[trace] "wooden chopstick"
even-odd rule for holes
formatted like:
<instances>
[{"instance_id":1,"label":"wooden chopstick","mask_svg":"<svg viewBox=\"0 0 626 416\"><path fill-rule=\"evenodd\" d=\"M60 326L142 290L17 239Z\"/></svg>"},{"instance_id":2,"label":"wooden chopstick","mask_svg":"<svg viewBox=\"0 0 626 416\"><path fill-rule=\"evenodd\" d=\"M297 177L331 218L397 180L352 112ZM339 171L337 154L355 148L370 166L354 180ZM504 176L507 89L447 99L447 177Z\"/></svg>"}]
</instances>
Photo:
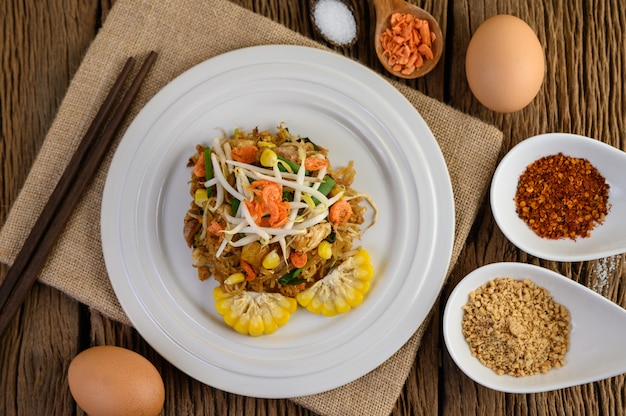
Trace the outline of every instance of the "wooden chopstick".
<instances>
[{"instance_id":1,"label":"wooden chopstick","mask_svg":"<svg viewBox=\"0 0 626 416\"><path fill-rule=\"evenodd\" d=\"M35 282L49 254L70 217L84 190L95 174L143 81L155 60L157 54L153 51L148 56L115 111L111 114L114 103L131 71L135 60L131 56L127 61L87 131L55 188L0 287L0 335L2 335L23 303L30 289ZM104 125L110 114L110 121Z\"/></svg>"}]
</instances>

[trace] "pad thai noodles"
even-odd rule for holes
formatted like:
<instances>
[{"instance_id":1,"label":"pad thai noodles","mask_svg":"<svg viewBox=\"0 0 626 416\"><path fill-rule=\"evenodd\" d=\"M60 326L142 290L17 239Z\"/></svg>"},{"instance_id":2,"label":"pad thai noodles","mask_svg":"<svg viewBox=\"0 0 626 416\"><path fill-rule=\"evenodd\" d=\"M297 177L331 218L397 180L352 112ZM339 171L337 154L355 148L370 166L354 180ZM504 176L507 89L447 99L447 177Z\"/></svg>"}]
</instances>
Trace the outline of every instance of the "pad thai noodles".
<instances>
[{"instance_id":1,"label":"pad thai noodles","mask_svg":"<svg viewBox=\"0 0 626 416\"><path fill-rule=\"evenodd\" d=\"M356 173L352 161L343 167L333 168L328 157L328 151L307 138L295 136L281 123L273 133L256 129L248 132L235 129L234 134L216 137L209 146L197 145L194 154L189 158L188 167L192 169L190 184L191 203L184 220L184 237L192 252L192 261L201 281L212 277L220 284L215 288L216 307L227 323L240 332L255 335L271 332L286 322L298 303L312 312L327 315L342 313L359 304L367 291L373 272L367 252L354 244L365 230L376 223L377 209L370 196L351 188ZM371 221L365 225L367 206L372 209Z\"/></svg>"}]
</instances>

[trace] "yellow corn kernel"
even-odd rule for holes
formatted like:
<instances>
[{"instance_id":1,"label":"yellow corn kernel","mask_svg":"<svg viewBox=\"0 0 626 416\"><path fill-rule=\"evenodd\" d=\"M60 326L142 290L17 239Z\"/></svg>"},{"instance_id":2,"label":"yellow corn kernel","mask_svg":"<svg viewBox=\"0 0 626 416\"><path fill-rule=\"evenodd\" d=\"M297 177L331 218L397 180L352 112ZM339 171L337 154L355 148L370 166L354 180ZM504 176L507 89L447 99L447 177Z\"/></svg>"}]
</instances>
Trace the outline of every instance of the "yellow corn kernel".
<instances>
[{"instance_id":1,"label":"yellow corn kernel","mask_svg":"<svg viewBox=\"0 0 626 416\"><path fill-rule=\"evenodd\" d=\"M326 260L331 258L332 256L332 244L324 239L318 246L318 255L322 258Z\"/></svg>"},{"instance_id":2,"label":"yellow corn kernel","mask_svg":"<svg viewBox=\"0 0 626 416\"><path fill-rule=\"evenodd\" d=\"M227 293L221 290L217 290L217 288L214 288L213 295L216 302L218 302L229 299L232 303L232 296L231 296Z\"/></svg>"},{"instance_id":3,"label":"yellow corn kernel","mask_svg":"<svg viewBox=\"0 0 626 416\"><path fill-rule=\"evenodd\" d=\"M232 297L228 297L228 298L221 299L217 299L216 302L216 311L222 315L223 315L230 311L232 306Z\"/></svg>"},{"instance_id":4,"label":"yellow corn kernel","mask_svg":"<svg viewBox=\"0 0 626 416\"><path fill-rule=\"evenodd\" d=\"M329 299L322 303L321 313L325 316L333 316L337 314L336 310L335 309L335 302Z\"/></svg>"},{"instance_id":5,"label":"yellow corn kernel","mask_svg":"<svg viewBox=\"0 0 626 416\"><path fill-rule=\"evenodd\" d=\"M365 250L364 249L360 249L353 257L355 262L357 266L366 265L371 265L371 262L369 253Z\"/></svg>"},{"instance_id":6,"label":"yellow corn kernel","mask_svg":"<svg viewBox=\"0 0 626 416\"><path fill-rule=\"evenodd\" d=\"M373 268L370 264L366 264L361 266L357 269L357 275L360 280L368 281L372 279L373 273Z\"/></svg>"},{"instance_id":7,"label":"yellow corn kernel","mask_svg":"<svg viewBox=\"0 0 626 416\"><path fill-rule=\"evenodd\" d=\"M257 147L261 148L263 147L268 148L272 148L277 146L274 143L265 141L258 141L257 143Z\"/></svg>"},{"instance_id":8,"label":"yellow corn kernel","mask_svg":"<svg viewBox=\"0 0 626 416\"><path fill-rule=\"evenodd\" d=\"M346 300L340 297L339 297L335 299L334 307L337 313L339 314L347 312L351 307L346 301Z\"/></svg>"},{"instance_id":9,"label":"yellow corn kernel","mask_svg":"<svg viewBox=\"0 0 626 416\"><path fill-rule=\"evenodd\" d=\"M315 292L313 291L308 291L306 290L297 295L297 302L303 306L308 306L312 302L315 297Z\"/></svg>"},{"instance_id":10,"label":"yellow corn kernel","mask_svg":"<svg viewBox=\"0 0 626 416\"><path fill-rule=\"evenodd\" d=\"M250 315L246 313L242 313L244 314L239 315L239 319L234 323L233 328L238 332L242 334L246 335L249 333L250 319Z\"/></svg>"},{"instance_id":11,"label":"yellow corn kernel","mask_svg":"<svg viewBox=\"0 0 626 416\"><path fill-rule=\"evenodd\" d=\"M364 250L360 250L353 256L348 258L322 279L300 293L296 297L297 302L307 308L308 312L329 316L344 313L362 303L364 296L369 290L369 283L373 276L373 268L370 262L369 254Z\"/></svg>"},{"instance_id":12,"label":"yellow corn kernel","mask_svg":"<svg viewBox=\"0 0 626 416\"><path fill-rule=\"evenodd\" d=\"M296 312L295 311L297 307L297 303L295 299L293 298L283 296L283 297L278 299L278 303L280 307L287 311L291 314L291 313Z\"/></svg>"},{"instance_id":13,"label":"yellow corn kernel","mask_svg":"<svg viewBox=\"0 0 626 416\"><path fill-rule=\"evenodd\" d=\"M274 332L278 329L278 325L272 316L270 311L268 309L264 309L262 313L262 318L264 329L264 333L269 334L273 333Z\"/></svg>"},{"instance_id":14,"label":"yellow corn kernel","mask_svg":"<svg viewBox=\"0 0 626 416\"><path fill-rule=\"evenodd\" d=\"M238 272L230 275L224 282L224 283L228 285L232 285L243 282L245 280L245 276L242 272Z\"/></svg>"},{"instance_id":15,"label":"yellow corn kernel","mask_svg":"<svg viewBox=\"0 0 626 416\"><path fill-rule=\"evenodd\" d=\"M200 188L195 191L194 200L196 204L197 205L201 207L202 207L204 203L208 200L208 193L206 189L205 189Z\"/></svg>"},{"instance_id":16,"label":"yellow corn kernel","mask_svg":"<svg viewBox=\"0 0 626 416\"><path fill-rule=\"evenodd\" d=\"M369 290L370 284L369 280L355 280L354 283L354 289L362 293L367 293Z\"/></svg>"},{"instance_id":17,"label":"yellow corn kernel","mask_svg":"<svg viewBox=\"0 0 626 416\"><path fill-rule=\"evenodd\" d=\"M361 304L363 300L363 294L353 288L350 288L345 299L348 304L352 307L355 307Z\"/></svg>"},{"instance_id":18,"label":"yellow corn kernel","mask_svg":"<svg viewBox=\"0 0 626 416\"><path fill-rule=\"evenodd\" d=\"M270 270L273 269L279 265L280 261L280 257L276 251L277 250L273 250L266 255L265 256L262 261L262 266L266 269Z\"/></svg>"},{"instance_id":19,"label":"yellow corn kernel","mask_svg":"<svg viewBox=\"0 0 626 416\"><path fill-rule=\"evenodd\" d=\"M235 310L231 310L229 309L223 316L224 320L229 326L234 327L237 322L238 322L239 318L239 313Z\"/></svg>"},{"instance_id":20,"label":"yellow corn kernel","mask_svg":"<svg viewBox=\"0 0 626 416\"><path fill-rule=\"evenodd\" d=\"M259 336L263 334L265 329L265 326L261 315L252 315L250 318L248 331L251 336Z\"/></svg>"},{"instance_id":21,"label":"yellow corn kernel","mask_svg":"<svg viewBox=\"0 0 626 416\"><path fill-rule=\"evenodd\" d=\"M320 314L322 313L323 303L318 297L313 297L308 305L306 305L308 311L316 314ZM297 297L297 300L300 301L300 297Z\"/></svg>"},{"instance_id":22,"label":"yellow corn kernel","mask_svg":"<svg viewBox=\"0 0 626 416\"><path fill-rule=\"evenodd\" d=\"M277 163L278 159L277 154L272 150L270 148L266 148L261 154L260 158L260 162L262 166L267 167L272 167Z\"/></svg>"},{"instance_id":23,"label":"yellow corn kernel","mask_svg":"<svg viewBox=\"0 0 626 416\"><path fill-rule=\"evenodd\" d=\"M273 304L269 307L271 315L274 319L274 320L279 326L284 324L288 321L289 317L290 314L277 304Z\"/></svg>"}]
</instances>

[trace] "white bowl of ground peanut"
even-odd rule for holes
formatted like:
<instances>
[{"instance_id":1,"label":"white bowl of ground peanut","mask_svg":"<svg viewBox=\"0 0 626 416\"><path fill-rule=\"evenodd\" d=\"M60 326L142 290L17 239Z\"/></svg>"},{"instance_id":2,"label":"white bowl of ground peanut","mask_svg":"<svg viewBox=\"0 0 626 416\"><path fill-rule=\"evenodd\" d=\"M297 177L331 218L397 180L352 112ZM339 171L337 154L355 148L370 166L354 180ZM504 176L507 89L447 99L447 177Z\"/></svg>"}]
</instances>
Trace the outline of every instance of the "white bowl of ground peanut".
<instances>
[{"instance_id":1,"label":"white bowl of ground peanut","mask_svg":"<svg viewBox=\"0 0 626 416\"><path fill-rule=\"evenodd\" d=\"M574 262L591 260L626 252L626 177L623 170L626 165L626 153L598 140L578 135L562 133L548 133L525 139L509 151L503 158L493 175L490 193L490 201L494 219L505 236L516 246L527 253L546 260Z\"/></svg>"},{"instance_id":2,"label":"white bowl of ground peanut","mask_svg":"<svg viewBox=\"0 0 626 416\"><path fill-rule=\"evenodd\" d=\"M481 385L495 390L512 393L531 393L555 390L609 378L626 372L626 355L623 350L626 343L626 310L584 286L560 274L538 266L521 263L494 263L477 269L461 280L449 297L444 312L443 329L446 346L453 360L466 375Z\"/></svg>"}]
</instances>

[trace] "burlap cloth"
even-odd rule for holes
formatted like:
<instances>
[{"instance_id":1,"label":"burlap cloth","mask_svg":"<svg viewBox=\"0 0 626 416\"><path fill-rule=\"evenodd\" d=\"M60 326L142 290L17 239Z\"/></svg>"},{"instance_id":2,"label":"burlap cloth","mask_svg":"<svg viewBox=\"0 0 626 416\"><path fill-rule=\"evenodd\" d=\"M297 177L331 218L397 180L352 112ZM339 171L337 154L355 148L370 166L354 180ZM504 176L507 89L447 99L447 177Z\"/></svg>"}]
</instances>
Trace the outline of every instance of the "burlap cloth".
<instances>
[{"instance_id":1,"label":"burlap cloth","mask_svg":"<svg viewBox=\"0 0 626 416\"><path fill-rule=\"evenodd\" d=\"M11 264L57 181L127 57L134 56L141 62L152 49L159 53L156 63L136 99L128 120L132 119L151 97L176 76L193 66L213 56L242 47L265 44L292 44L322 48L323 46L270 20L224 0L174 0L164 1L118 0L108 16L103 27L90 47L68 90L62 105L28 177L0 233L0 261ZM403 85L391 81L418 110L439 142L449 169L455 196L456 228L452 264L456 261L488 187L503 139L500 131ZM101 196L112 151L107 158L79 204L40 276L40 281L58 289L110 318L126 323L130 323L119 304L108 279L101 249L99 222ZM293 399L298 403L321 414L336 415L389 415L401 391L413 363L426 323L410 339L393 357L377 369L350 384L324 393Z\"/></svg>"}]
</instances>

